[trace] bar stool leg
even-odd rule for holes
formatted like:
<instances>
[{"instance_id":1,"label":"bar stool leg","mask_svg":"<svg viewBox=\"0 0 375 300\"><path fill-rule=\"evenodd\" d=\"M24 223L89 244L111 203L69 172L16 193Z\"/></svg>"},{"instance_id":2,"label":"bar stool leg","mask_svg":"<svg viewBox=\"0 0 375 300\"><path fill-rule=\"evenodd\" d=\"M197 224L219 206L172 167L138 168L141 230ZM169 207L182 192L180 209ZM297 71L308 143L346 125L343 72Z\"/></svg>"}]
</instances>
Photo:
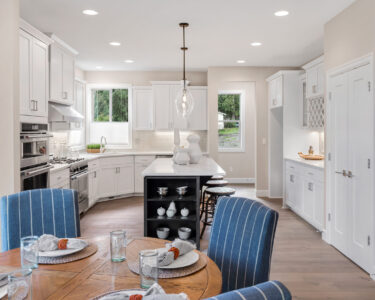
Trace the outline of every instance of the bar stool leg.
<instances>
[{"instance_id":1,"label":"bar stool leg","mask_svg":"<svg viewBox=\"0 0 375 300\"><path fill-rule=\"evenodd\" d=\"M203 229L202 227L200 238L202 238L206 227L208 223L208 216L209 212L208 214L209 205L211 197L211 196L207 199L208 200L204 202L204 210L203 208L204 214L204 220L202 221L203 225Z\"/></svg>"},{"instance_id":2,"label":"bar stool leg","mask_svg":"<svg viewBox=\"0 0 375 300\"><path fill-rule=\"evenodd\" d=\"M204 211L204 207L206 200L206 193L204 190L203 193L201 200L201 203L202 207L200 213L200 219L201 221Z\"/></svg>"}]
</instances>

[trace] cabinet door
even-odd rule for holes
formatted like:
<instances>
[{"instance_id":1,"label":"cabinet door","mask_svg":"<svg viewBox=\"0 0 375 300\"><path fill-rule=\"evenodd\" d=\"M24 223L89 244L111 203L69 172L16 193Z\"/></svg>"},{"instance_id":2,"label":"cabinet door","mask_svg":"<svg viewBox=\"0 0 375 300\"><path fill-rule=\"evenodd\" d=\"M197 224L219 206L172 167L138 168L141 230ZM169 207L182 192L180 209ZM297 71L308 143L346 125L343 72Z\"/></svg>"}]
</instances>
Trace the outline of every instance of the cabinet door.
<instances>
[{"instance_id":1,"label":"cabinet door","mask_svg":"<svg viewBox=\"0 0 375 300\"><path fill-rule=\"evenodd\" d=\"M155 85L151 88L153 89L153 96L155 108L155 130L168 130L173 128L173 123L171 115L170 106L170 87L167 85Z\"/></svg>"},{"instance_id":2,"label":"cabinet door","mask_svg":"<svg viewBox=\"0 0 375 300\"><path fill-rule=\"evenodd\" d=\"M117 168L115 167L104 167L101 169L101 173L99 179L100 184L99 185L99 191L100 197L107 197L114 196L118 193L116 193L117 187L117 172L116 174Z\"/></svg>"},{"instance_id":3,"label":"cabinet door","mask_svg":"<svg viewBox=\"0 0 375 300\"><path fill-rule=\"evenodd\" d=\"M53 44L50 47L50 98L51 100L61 102L63 99L62 81L63 73L63 52L57 45Z\"/></svg>"},{"instance_id":4,"label":"cabinet door","mask_svg":"<svg viewBox=\"0 0 375 300\"><path fill-rule=\"evenodd\" d=\"M194 101L194 107L192 112L188 119L188 129L193 130L207 130L207 90L204 86L204 88L194 88L190 89L190 91L193 97Z\"/></svg>"},{"instance_id":5,"label":"cabinet door","mask_svg":"<svg viewBox=\"0 0 375 300\"><path fill-rule=\"evenodd\" d=\"M134 193L134 164L123 166L117 168L117 174L116 178L117 184L117 195L125 194Z\"/></svg>"},{"instance_id":6,"label":"cabinet door","mask_svg":"<svg viewBox=\"0 0 375 300\"><path fill-rule=\"evenodd\" d=\"M325 70L323 62L322 64L317 65L317 89L316 94L319 95L324 95L325 91Z\"/></svg>"},{"instance_id":7,"label":"cabinet door","mask_svg":"<svg viewBox=\"0 0 375 300\"><path fill-rule=\"evenodd\" d=\"M302 197L303 203L303 209L302 214L305 219L311 223L313 223L314 217L315 195L316 185L314 181L309 178L304 177L303 180L303 193Z\"/></svg>"},{"instance_id":8,"label":"cabinet door","mask_svg":"<svg viewBox=\"0 0 375 300\"><path fill-rule=\"evenodd\" d=\"M275 79L275 91L276 105L273 106L278 107L279 107L283 105L283 77L281 76Z\"/></svg>"},{"instance_id":9,"label":"cabinet door","mask_svg":"<svg viewBox=\"0 0 375 300\"><path fill-rule=\"evenodd\" d=\"M20 68L20 75L19 73L20 81L20 114L25 115L30 115L35 107L31 101L31 56L32 40L32 36L28 34L22 30L20 30L19 34L19 38L20 62L19 60Z\"/></svg>"},{"instance_id":10,"label":"cabinet door","mask_svg":"<svg viewBox=\"0 0 375 300\"><path fill-rule=\"evenodd\" d=\"M142 175L143 170L147 167L146 165L138 164L136 164L135 167L134 175L135 179L134 190L135 188L135 193L144 193L144 179Z\"/></svg>"},{"instance_id":11,"label":"cabinet door","mask_svg":"<svg viewBox=\"0 0 375 300\"><path fill-rule=\"evenodd\" d=\"M49 79L48 66L48 46L45 44L34 38L32 45L32 74L31 72L32 80L32 95L31 100L34 101L35 107L33 111L33 115L40 116L47 116L48 106L48 83Z\"/></svg>"},{"instance_id":12,"label":"cabinet door","mask_svg":"<svg viewBox=\"0 0 375 300\"><path fill-rule=\"evenodd\" d=\"M318 66L314 66L306 71L307 92L307 96L308 98L315 97L318 93Z\"/></svg>"},{"instance_id":13,"label":"cabinet door","mask_svg":"<svg viewBox=\"0 0 375 300\"><path fill-rule=\"evenodd\" d=\"M68 53L63 52L63 64L62 85L62 97L65 103L68 104L73 104L74 90L74 58L73 56L68 54Z\"/></svg>"},{"instance_id":14,"label":"cabinet door","mask_svg":"<svg viewBox=\"0 0 375 300\"><path fill-rule=\"evenodd\" d=\"M100 171L96 170L89 173L89 205L90 207L93 206L98 198L99 194L98 196L99 177L99 172Z\"/></svg>"},{"instance_id":15,"label":"cabinet door","mask_svg":"<svg viewBox=\"0 0 375 300\"><path fill-rule=\"evenodd\" d=\"M75 87L74 104L74 108L80 113L84 116L85 116L85 84L79 81L75 81Z\"/></svg>"},{"instance_id":16,"label":"cabinet door","mask_svg":"<svg viewBox=\"0 0 375 300\"><path fill-rule=\"evenodd\" d=\"M301 182L300 175L294 172L287 172L286 179L286 185L285 195L286 199L285 199L288 206L292 208L295 212L301 213L302 209L302 197Z\"/></svg>"},{"instance_id":17,"label":"cabinet door","mask_svg":"<svg viewBox=\"0 0 375 300\"><path fill-rule=\"evenodd\" d=\"M314 204L314 223L318 230L323 230L324 226L324 187L323 183L317 182L315 184L314 197L315 195Z\"/></svg>"},{"instance_id":18,"label":"cabinet door","mask_svg":"<svg viewBox=\"0 0 375 300\"><path fill-rule=\"evenodd\" d=\"M275 80L273 80L268 83L268 85L269 107L272 108L276 106L276 85Z\"/></svg>"},{"instance_id":19,"label":"cabinet door","mask_svg":"<svg viewBox=\"0 0 375 300\"><path fill-rule=\"evenodd\" d=\"M133 122L135 130L153 130L154 126L154 108L152 88L135 88L133 91Z\"/></svg>"}]
</instances>

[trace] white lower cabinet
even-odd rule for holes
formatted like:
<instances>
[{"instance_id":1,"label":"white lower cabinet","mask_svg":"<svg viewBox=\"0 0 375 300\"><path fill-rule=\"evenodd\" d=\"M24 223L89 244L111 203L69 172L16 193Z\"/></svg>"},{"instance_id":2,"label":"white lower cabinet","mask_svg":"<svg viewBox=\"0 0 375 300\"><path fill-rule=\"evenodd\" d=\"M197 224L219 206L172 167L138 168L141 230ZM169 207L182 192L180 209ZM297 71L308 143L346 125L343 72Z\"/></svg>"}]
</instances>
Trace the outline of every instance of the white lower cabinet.
<instances>
[{"instance_id":1,"label":"white lower cabinet","mask_svg":"<svg viewBox=\"0 0 375 300\"><path fill-rule=\"evenodd\" d=\"M143 170L147 168L152 162L155 158L155 156L135 156L135 161L134 178L135 182L134 183L134 192L137 193L143 193L144 191L144 178L142 175Z\"/></svg>"},{"instance_id":2,"label":"white lower cabinet","mask_svg":"<svg viewBox=\"0 0 375 300\"><path fill-rule=\"evenodd\" d=\"M88 198L89 196L89 207L92 207L96 202L99 197L99 181L100 175L99 162L98 158L97 160L89 161L88 166L88 170L89 174L88 178L89 193Z\"/></svg>"},{"instance_id":3,"label":"white lower cabinet","mask_svg":"<svg viewBox=\"0 0 375 300\"><path fill-rule=\"evenodd\" d=\"M295 212L320 231L324 229L324 186L323 182L324 178L323 170L287 160L285 163L285 203Z\"/></svg>"},{"instance_id":4,"label":"white lower cabinet","mask_svg":"<svg viewBox=\"0 0 375 300\"><path fill-rule=\"evenodd\" d=\"M70 189L70 173L69 169L65 169L63 170L57 171L50 173L50 188L59 189Z\"/></svg>"},{"instance_id":5,"label":"white lower cabinet","mask_svg":"<svg viewBox=\"0 0 375 300\"><path fill-rule=\"evenodd\" d=\"M125 165L117 168L116 185L116 194L118 195L134 193L134 162L130 163L132 164Z\"/></svg>"}]
</instances>

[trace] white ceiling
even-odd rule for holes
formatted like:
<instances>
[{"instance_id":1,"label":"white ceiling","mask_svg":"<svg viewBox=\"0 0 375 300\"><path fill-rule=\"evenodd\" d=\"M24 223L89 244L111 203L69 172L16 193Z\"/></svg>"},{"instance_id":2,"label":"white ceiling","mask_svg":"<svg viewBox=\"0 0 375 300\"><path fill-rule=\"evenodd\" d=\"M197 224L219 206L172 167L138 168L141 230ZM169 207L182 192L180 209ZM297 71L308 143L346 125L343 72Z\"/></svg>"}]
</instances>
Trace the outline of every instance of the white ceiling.
<instances>
[{"instance_id":1,"label":"white ceiling","mask_svg":"<svg viewBox=\"0 0 375 300\"><path fill-rule=\"evenodd\" d=\"M21 17L42 31L54 33L78 51L77 66L85 70L95 70L95 66L103 66L103 70L176 70L181 68L182 58L181 49L182 32L178 24L182 21L190 22L190 26L186 33L188 50L187 55L187 67L191 70L204 70L211 66L230 66L237 65L236 61L242 58L247 66L299 66L323 53L323 25L355 0L178 0L21 0ZM286 17L275 17L273 13L281 9L290 11L290 15ZM87 16L82 14L83 9L94 9L100 13L96 16ZM251 41L259 41L264 44L260 47L250 47ZM109 46L110 41L118 41L123 44L119 47ZM133 65L124 63L124 59L134 59Z\"/></svg>"}]
</instances>

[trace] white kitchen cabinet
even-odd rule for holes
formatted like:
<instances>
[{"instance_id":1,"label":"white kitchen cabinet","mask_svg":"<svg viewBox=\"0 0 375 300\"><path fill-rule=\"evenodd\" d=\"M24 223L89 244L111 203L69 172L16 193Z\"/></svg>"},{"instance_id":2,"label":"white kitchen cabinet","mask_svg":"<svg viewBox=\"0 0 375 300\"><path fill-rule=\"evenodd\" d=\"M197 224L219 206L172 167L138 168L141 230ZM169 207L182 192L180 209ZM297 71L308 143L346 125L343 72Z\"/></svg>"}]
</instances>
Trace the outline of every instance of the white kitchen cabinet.
<instances>
[{"instance_id":1,"label":"white kitchen cabinet","mask_svg":"<svg viewBox=\"0 0 375 300\"><path fill-rule=\"evenodd\" d=\"M197 87L193 86L195 87L189 87L189 89L193 97L194 101L194 107L192 112L190 116L188 117L187 128L191 130L207 130L207 87Z\"/></svg>"},{"instance_id":2,"label":"white kitchen cabinet","mask_svg":"<svg viewBox=\"0 0 375 300\"><path fill-rule=\"evenodd\" d=\"M21 29L19 31L20 77L20 112L21 116L47 117L49 71L48 68L48 45L34 37L30 34Z\"/></svg>"},{"instance_id":3,"label":"white kitchen cabinet","mask_svg":"<svg viewBox=\"0 0 375 300\"><path fill-rule=\"evenodd\" d=\"M316 228L321 231L324 229L324 187L323 183L324 177L323 170L303 163L294 162L286 159L285 166L285 203L295 212Z\"/></svg>"},{"instance_id":4,"label":"white kitchen cabinet","mask_svg":"<svg viewBox=\"0 0 375 300\"><path fill-rule=\"evenodd\" d=\"M56 41L50 47L50 102L56 102L61 104L72 105L74 102L74 80L75 56L76 52L56 37L54 35L50 36Z\"/></svg>"},{"instance_id":5,"label":"white kitchen cabinet","mask_svg":"<svg viewBox=\"0 0 375 300\"><path fill-rule=\"evenodd\" d=\"M142 174L143 170L145 170L152 162L155 158L155 156L135 156L135 161L134 178L135 182L134 183L134 192L137 193L144 193L144 178Z\"/></svg>"},{"instance_id":6,"label":"white kitchen cabinet","mask_svg":"<svg viewBox=\"0 0 375 300\"><path fill-rule=\"evenodd\" d=\"M99 160L97 159L95 160L89 161L88 166L88 170L89 174L88 179L89 193L88 198L89 196L89 207L92 207L96 202L99 197L99 190L100 180L99 182L100 174Z\"/></svg>"},{"instance_id":7,"label":"white kitchen cabinet","mask_svg":"<svg viewBox=\"0 0 375 300\"><path fill-rule=\"evenodd\" d=\"M155 130L169 130L173 129L173 115L171 107L170 94L170 85L153 85L152 88L153 92L153 96L155 108Z\"/></svg>"},{"instance_id":8,"label":"white kitchen cabinet","mask_svg":"<svg viewBox=\"0 0 375 300\"><path fill-rule=\"evenodd\" d=\"M100 181L99 188L99 194L101 198L114 196L117 195L117 167L109 166L105 167L101 167L100 178L99 183Z\"/></svg>"},{"instance_id":9,"label":"white kitchen cabinet","mask_svg":"<svg viewBox=\"0 0 375 300\"><path fill-rule=\"evenodd\" d=\"M134 87L133 90L133 126L134 130L154 130L154 109L153 92L152 87Z\"/></svg>"},{"instance_id":10,"label":"white kitchen cabinet","mask_svg":"<svg viewBox=\"0 0 375 300\"><path fill-rule=\"evenodd\" d=\"M132 163L127 165L121 166L117 168L117 174L116 179L117 189L116 194L118 195L134 193L134 163Z\"/></svg>"},{"instance_id":11,"label":"white kitchen cabinet","mask_svg":"<svg viewBox=\"0 0 375 300\"><path fill-rule=\"evenodd\" d=\"M70 189L70 172L68 168L66 169L65 169L53 172L50 173L50 188L61 189Z\"/></svg>"},{"instance_id":12,"label":"white kitchen cabinet","mask_svg":"<svg viewBox=\"0 0 375 300\"><path fill-rule=\"evenodd\" d=\"M269 82L269 107L272 108L281 107L283 104L283 75L281 75L274 78L272 78Z\"/></svg>"},{"instance_id":13,"label":"white kitchen cabinet","mask_svg":"<svg viewBox=\"0 0 375 300\"><path fill-rule=\"evenodd\" d=\"M304 66L303 67L306 71L306 97L308 98L312 98L322 96L324 95L325 87L325 78L324 61L324 57L322 56L315 60Z\"/></svg>"}]
</instances>

